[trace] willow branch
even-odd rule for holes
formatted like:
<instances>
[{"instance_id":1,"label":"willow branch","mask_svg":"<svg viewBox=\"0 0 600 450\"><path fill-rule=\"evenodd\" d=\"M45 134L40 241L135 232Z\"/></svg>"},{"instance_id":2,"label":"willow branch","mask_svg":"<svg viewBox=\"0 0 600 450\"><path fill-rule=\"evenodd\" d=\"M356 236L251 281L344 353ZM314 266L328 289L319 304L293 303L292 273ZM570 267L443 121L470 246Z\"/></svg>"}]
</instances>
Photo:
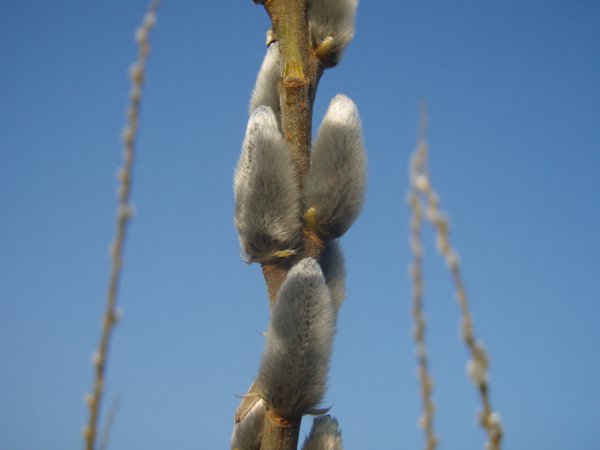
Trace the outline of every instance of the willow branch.
<instances>
[{"instance_id":1,"label":"willow branch","mask_svg":"<svg viewBox=\"0 0 600 450\"><path fill-rule=\"evenodd\" d=\"M279 43L282 72L282 76L279 86L282 131L297 168L298 182L303 185L310 166L310 153L313 105L318 83L323 72L323 65L309 44L307 17L307 0L268 0L263 4L271 19L274 33ZM275 302L277 293L294 261L283 260L274 264L263 265L263 271L271 305ZM297 257L298 259L310 256L319 260L324 247L324 242L320 237L305 227L303 248Z\"/></svg>"},{"instance_id":2,"label":"willow branch","mask_svg":"<svg viewBox=\"0 0 600 450\"><path fill-rule=\"evenodd\" d=\"M462 315L462 338L471 356L467 366L469 375L479 394L483 409L480 415L480 423L488 435L487 450L500 450L503 434L502 426L499 414L493 410L490 399L488 375L489 359L484 346L476 339L473 326L473 321L457 254L450 242L448 218L442 213L439 204L439 197L432 187L427 166L427 145L423 134L419 141L418 147L411 162L411 182L415 190L424 198L427 218L435 228L437 233L436 239L438 249L443 256L450 271L455 287L457 299Z\"/></svg>"},{"instance_id":3,"label":"willow branch","mask_svg":"<svg viewBox=\"0 0 600 450\"><path fill-rule=\"evenodd\" d=\"M282 129L290 150L298 168L300 185L308 173L312 115L311 81L309 76L308 49L307 0L267 0L264 6L271 19L273 30L278 39L281 59L282 78L279 86L281 113Z\"/></svg>"},{"instance_id":4,"label":"willow branch","mask_svg":"<svg viewBox=\"0 0 600 450\"><path fill-rule=\"evenodd\" d=\"M425 338L426 330L426 322L423 310L423 295L424 287L422 274L423 258L423 248L421 234L423 218L423 207L415 187L411 185L408 200L412 213L410 225L411 236L410 240L413 257L413 261L410 267L410 274L413 285L413 312L414 327L413 336L415 341L418 364L418 374L421 390L421 398L423 406L423 413L419 422L425 433L425 450L435 450L437 443L437 439L433 430L433 423L435 407L432 398L433 383L429 371L429 364Z\"/></svg>"},{"instance_id":5,"label":"willow branch","mask_svg":"<svg viewBox=\"0 0 600 450\"><path fill-rule=\"evenodd\" d=\"M142 25L136 30L135 37L138 44L138 55L137 60L130 70L130 76L132 80L132 89L130 95L130 106L128 110L128 123L123 133L124 153L123 165L119 171L119 179L120 183L118 195L119 204L116 225L116 235L114 243L111 248L112 263L105 311L102 323L102 332L98 348L93 357L95 373L92 393L85 395L89 410L89 420L83 431L86 450L93 450L96 445L100 407L105 385L105 375L109 344L114 327L118 321L117 302L117 295L122 269L122 258L128 223L131 219L133 210L130 201L130 196L134 158L134 148L138 130L138 121L145 70L145 65L149 52L148 36L156 21L156 11L159 5L159 0L154 0L144 18Z\"/></svg>"},{"instance_id":6,"label":"willow branch","mask_svg":"<svg viewBox=\"0 0 600 450\"><path fill-rule=\"evenodd\" d=\"M282 76L279 86L282 131L297 168L298 181L301 187L309 171L313 104L318 82L323 70L319 60L309 47L307 15L307 0L265 0L264 6L271 19L273 31L279 43ZM277 293L294 261L311 255L319 261L324 245L323 241L309 230L305 230L303 248L293 260L283 260L274 264L263 265L263 271L271 306L276 301ZM301 421L301 417L284 418L275 416L268 410L263 431L262 450L296 450Z\"/></svg>"}]
</instances>

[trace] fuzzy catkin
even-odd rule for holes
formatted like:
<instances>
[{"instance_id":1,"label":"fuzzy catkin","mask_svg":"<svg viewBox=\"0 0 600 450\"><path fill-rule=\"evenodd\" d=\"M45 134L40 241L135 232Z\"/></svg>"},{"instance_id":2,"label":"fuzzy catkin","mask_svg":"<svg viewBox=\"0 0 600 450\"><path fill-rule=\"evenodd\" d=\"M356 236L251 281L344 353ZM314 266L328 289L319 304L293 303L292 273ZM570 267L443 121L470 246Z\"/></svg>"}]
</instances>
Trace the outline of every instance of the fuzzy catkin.
<instances>
[{"instance_id":1,"label":"fuzzy catkin","mask_svg":"<svg viewBox=\"0 0 600 450\"><path fill-rule=\"evenodd\" d=\"M307 437L303 445L302 450L343 450L342 444L341 431L336 419L327 415L315 417L310 433Z\"/></svg>"},{"instance_id":2,"label":"fuzzy catkin","mask_svg":"<svg viewBox=\"0 0 600 450\"><path fill-rule=\"evenodd\" d=\"M336 313L338 312L345 299L345 272L344 255L339 241L335 240L331 240L326 243L325 248L321 257L320 263L328 288L329 288Z\"/></svg>"},{"instance_id":3,"label":"fuzzy catkin","mask_svg":"<svg viewBox=\"0 0 600 450\"><path fill-rule=\"evenodd\" d=\"M335 312L330 293L319 265L313 258L305 258L291 269L279 292L277 300L273 307L269 327L265 334L267 343L256 383L256 392L266 403L268 408L281 417L295 418L315 411L324 398L335 326Z\"/></svg>"},{"instance_id":4,"label":"fuzzy catkin","mask_svg":"<svg viewBox=\"0 0 600 450\"><path fill-rule=\"evenodd\" d=\"M281 117L280 100L278 90L278 84L280 77L280 55L278 43L274 42L268 46L267 51L257 77L256 83L251 97L249 109L250 115L257 108L262 105L270 107L275 115L279 127L281 130Z\"/></svg>"},{"instance_id":5,"label":"fuzzy catkin","mask_svg":"<svg viewBox=\"0 0 600 450\"><path fill-rule=\"evenodd\" d=\"M355 17L358 0L309 0L308 5L308 20L309 32L313 47L317 47L317 53L326 67L335 66L339 61L343 52L353 38L355 31Z\"/></svg>"},{"instance_id":6,"label":"fuzzy catkin","mask_svg":"<svg viewBox=\"0 0 600 450\"><path fill-rule=\"evenodd\" d=\"M261 445L263 424L265 416L265 405L264 401L259 399L252 407L248 413L244 416L240 422L235 423L230 446L231 450L259 450Z\"/></svg>"},{"instance_id":7,"label":"fuzzy catkin","mask_svg":"<svg viewBox=\"0 0 600 450\"><path fill-rule=\"evenodd\" d=\"M348 230L362 209L366 187L366 158L359 115L355 104L347 97L340 94L332 100L321 125L313 147L311 165L304 188L304 196L307 213L313 208L316 231L328 239L340 237Z\"/></svg>"},{"instance_id":8,"label":"fuzzy catkin","mask_svg":"<svg viewBox=\"0 0 600 450\"><path fill-rule=\"evenodd\" d=\"M247 262L266 262L283 255L293 254L300 243L302 237L300 215L301 195L297 180L295 166L284 139L278 129L275 116L272 110L266 106L259 106L250 116L242 151L234 177L234 187L236 203L235 210L235 224L238 231L244 258Z\"/></svg>"}]
</instances>

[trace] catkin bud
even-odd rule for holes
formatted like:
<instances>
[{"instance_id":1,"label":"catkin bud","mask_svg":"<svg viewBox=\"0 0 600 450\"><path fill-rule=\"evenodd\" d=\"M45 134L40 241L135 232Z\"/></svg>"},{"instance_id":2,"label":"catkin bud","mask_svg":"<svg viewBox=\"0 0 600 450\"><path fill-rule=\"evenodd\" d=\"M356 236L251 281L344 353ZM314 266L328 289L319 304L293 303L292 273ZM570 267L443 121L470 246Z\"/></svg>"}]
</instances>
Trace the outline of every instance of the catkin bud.
<instances>
[{"instance_id":1,"label":"catkin bud","mask_svg":"<svg viewBox=\"0 0 600 450\"><path fill-rule=\"evenodd\" d=\"M266 402L267 407L282 417L293 418L316 411L324 396L335 327L335 311L320 265L313 258L305 258L291 269L278 294L278 298L273 307L269 328L265 334L267 342L256 384L256 392Z\"/></svg>"},{"instance_id":2,"label":"catkin bud","mask_svg":"<svg viewBox=\"0 0 600 450\"><path fill-rule=\"evenodd\" d=\"M336 313L343 303L345 298L345 278L344 255L339 241L335 240L331 240L326 243L325 248L321 257L320 263L327 285L330 291Z\"/></svg>"},{"instance_id":3,"label":"catkin bud","mask_svg":"<svg viewBox=\"0 0 600 450\"><path fill-rule=\"evenodd\" d=\"M487 369L485 365L481 360L477 359L470 359L467 363L467 372L469 377L474 384L478 386L481 385L486 384L488 380Z\"/></svg>"},{"instance_id":4,"label":"catkin bud","mask_svg":"<svg viewBox=\"0 0 600 450\"><path fill-rule=\"evenodd\" d=\"M366 162L360 120L356 106L349 98L343 95L337 95L331 102L321 125L312 150L311 166L306 181L304 191L307 225L328 239L342 236L350 227L362 209L366 185Z\"/></svg>"},{"instance_id":5,"label":"catkin bud","mask_svg":"<svg viewBox=\"0 0 600 450\"><path fill-rule=\"evenodd\" d=\"M343 52L354 36L355 30L355 17L358 0L309 0L308 5L308 23L311 40L316 53L323 63L325 67L331 67L336 65L339 61Z\"/></svg>"},{"instance_id":6,"label":"catkin bud","mask_svg":"<svg viewBox=\"0 0 600 450\"><path fill-rule=\"evenodd\" d=\"M270 107L274 113L278 124L281 130L280 122L281 118L280 99L278 89L278 84L280 77L280 56L279 47L277 42L273 42L268 48L257 77L256 83L251 97L249 109L250 115L257 108L262 105Z\"/></svg>"},{"instance_id":7,"label":"catkin bud","mask_svg":"<svg viewBox=\"0 0 600 450\"><path fill-rule=\"evenodd\" d=\"M252 407L250 410L239 422L235 423L231 441L231 450L259 450L261 445L263 424L265 415L265 404L263 400L259 399Z\"/></svg>"},{"instance_id":8,"label":"catkin bud","mask_svg":"<svg viewBox=\"0 0 600 450\"><path fill-rule=\"evenodd\" d=\"M303 444L302 450L343 450L342 443L341 432L337 420L327 415L315 417L310 433Z\"/></svg>"},{"instance_id":9,"label":"catkin bud","mask_svg":"<svg viewBox=\"0 0 600 450\"><path fill-rule=\"evenodd\" d=\"M235 224L239 234L241 246L247 262L257 261L263 263L277 258L291 255L299 245L302 237L300 216L301 194L296 178L296 169L284 139L277 127L275 116L269 107L260 106L250 116L242 151L236 170L234 180L234 187L236 203L235 210Z\"/></svg>"}]
</instances>

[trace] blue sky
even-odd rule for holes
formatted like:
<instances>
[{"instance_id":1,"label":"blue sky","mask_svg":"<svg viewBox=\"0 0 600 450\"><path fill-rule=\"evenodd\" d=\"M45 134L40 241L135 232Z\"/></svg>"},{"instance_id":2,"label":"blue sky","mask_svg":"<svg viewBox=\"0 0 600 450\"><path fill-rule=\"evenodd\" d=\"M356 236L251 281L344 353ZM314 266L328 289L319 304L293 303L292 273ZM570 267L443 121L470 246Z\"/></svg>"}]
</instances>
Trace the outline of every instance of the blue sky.
<instances>
[{"instance_id":1,"label":"blue sky","mask_svg":"<svg viewBox=\"0 0 600 450\"><path fill-rule=\"evenodd\" d=\"M369 160L367 206L343 241L347 263L347 299L341 311L326 401L342 426L346 450L422 448L422 434L415 424L420 411L410 315L408 212L405 202L408 157L415 145L420 100L428 101L431 175L452 223L451 235L460 255L477 331L491 355L492 402L504 417L507 449L592 450L600 440L600 394L597 379L600 366L600 181L600 4L592 0L409 2L361 1L357 18L357 33L341 64L323 76L315 108L315 130L329 101L338 91L351 97L360 108ZM133 201L137 212L126 244L124 276L119 300L125 315L114 336L109 363L106 404L121 397L109 449L228 449L234 409L258 369L269 312L260 268L242 263L233 222L232 178L246 124L248 99L263 55L268 16L250 1L212 2L164 1L152 39L134 179ZM91 354L98 342L109 268L108 247L114 235L116 170L122 160L120 138L129 86L127 71L137 52L132 36L146 9L147 1L57 2L4 0L0 5L0 448L14 450L82 448L80 430L88 415L82 397L92 384ZM438 409L435 426L441 449L483 449L484 435L475 422L479 402L465 374L467 354L458 337L459 316L450 279L428 233L425 272L429 346Z\"/></svg>"}]
</instances>

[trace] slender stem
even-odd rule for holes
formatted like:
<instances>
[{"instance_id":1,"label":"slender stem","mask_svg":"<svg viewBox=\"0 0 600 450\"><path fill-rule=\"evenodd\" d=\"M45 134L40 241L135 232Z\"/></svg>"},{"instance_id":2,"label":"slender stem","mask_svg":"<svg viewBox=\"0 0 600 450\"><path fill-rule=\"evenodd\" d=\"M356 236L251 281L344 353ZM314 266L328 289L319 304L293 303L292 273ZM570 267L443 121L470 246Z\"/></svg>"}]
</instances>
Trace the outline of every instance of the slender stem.
<instances>
[{"instance_id":1,"label":"slender stem","mask_svg":"<svg viewBox=\"0 0 600 450\"><path fill-rule=\"evenodd\" d=\"M260 450L296 450L298 443L301 418L289 420L279 417L270 410L266 410L265 419L263 423L263 431Z\"/></svg>"},{"instance_id":2,"label":"slender stem","mask_svg":"<svg viewBox=\"0 0 600 450\"><path fill-rule=\"evenodd\" d=\"M318 83L323 70L321 63L309 46L307 15L307 0L266 0L263 5L270 16L274 33L278 40L282 67L282 76L279 86L282 131L297 168L298 182L302 188L310 166L310 154L313 104ZM302 417L282 418L267 410L263 431L261 450L296 450ZM271 265L263 265L263 271L271 306L276 302L279 289L293 263L299 259L309 256L319 260L325 243L317 236L305 229L303 248L295 258Z\"/></svg>"},{"instance_id":3,"label":"slender stem","mask_svg":"<svg viewBox=\"0 0 600 450\"><path fill-rule=\"evenodd\" d=\"M274 32L278 39L282 70L282 77L279 87L282 129L290 150L298 168L300 184L308 173L312 115L311 77L309 77L308 30L306 15L307 11L307 0L266 0L265 8L270 16Z\"/></svg>"},{"instance_id":4,"label":"slender stem","mask_svg":"<svg viewBox=\"0 0 600 450\"><path fill-rule=\"evenodd\" d=\"M272 308L277 299L277 294L281 286L285 280L289 267L279 264L275 264L269 265L265 264L262 266L263 274L267 287L268 294L269 298L269 303Z\"/></svg>"},{"instance_id":5,"label":"slender stem","mask_svg":"<svg viewBox=\"0 0 600 450\"><path fill-rule=\"evenodd\" d=\"M411 187L408 198L412 214L410 227L411 233L411 247L413 254L413 261L410 267L410 272L413 284L413 319L415 324L413 334L417 351L418 369L418 374L421 390L421 396L423 407L423 413L420 419L420 424L425 433L425 450L434 450L437 445L437 439L433 430L433 423L435 407L432 399L433 383L430 375L427 350L425 338L426 330L426 323L423 308L423 293L424 287L422 275L423 257L423 248L421 236L423 217L423 209L422 204L414 187Z\"/></svg>"},{"instance_id":6,"label":"slender stem","mask_svg":"<svg viewBox=\"0 0 600 450\"><path fill-rule=\"evenodd\" d=\"M124 158L123 165L119 172L120 185L118 198L119 202L115 240L111 250L112 264L105 312L103 318L101 338L98 349L94 354L93 361L95 372L93 392L86 396L90 414L88 423L83 430L86 450L93 450L96 445L100 407L105 385L105 374L109 345L111 336L118 319L118 315L116 306L118 289L121 275L123 250L127 231L127 226L132 216L132 208L129 202L131 187L135 140L137 136L139 112L141 100L141 93L144 79L145 63L149 53L148 35L155 24L156 11L159 5L159 0L154 0L145 16L142 24L136 31L135 37L138 43L138 56L137 61L131 69L132 88L130 96L130 106L128 112L128 124L123 134L124 150Z\"/></svg>"},{"instance_id":7,"label":"slender stem","mask_svg":"<svg viewBox=\"0 0 600 450\"><path fill-rule=\"evenodd\" d=\"M282 68L282 77L279 88L282 130L290 151L297 167L298 182L303 185L310 166L310 153L313 105L318 83L323 72L323 65L309 45L306 0L268 0L263 4L271 19L274 33L278 38ZM324 241L305 228L303 250L293 259L275 264L262 266L271 305L275 304L277 293L289 270L295 261L309 256L319 260L324 247Z\"/></svg>"},{"instance_id":8,"label":"slender stem","mask_svg":"<svg viewBox=\"0 0 600 450\"><path fill-rule=\"evenodd\" d=\"M422 229L424 208L416 184L419 175L420 161L418 154L412 158L410 166L410 188L408 196L408 201L412 214L410 225L410 239L413 261L410 267L410 273L413 285L413 319L415 324L413 334L416 347L418 366L418 376L420 384L423 413L419 422L425 433L425 450L434 450L437 446L437 438L433 430L433 424L435 408L432 398L433 384L429 369L429 363L426 342L426 322L423 307L424 285L422 270L423 266L423 256ZM424 140L426 125L426 114L423 106L420 129L420 141Z\"/></svg>"},{"instance_id":9,"label":"slender stem","mask_svg":"<svg viewBox=\"0 0 600 450\"><path fill-rule=\"evenodd\" d=\"M310 96L310 85L308 80L288 79L284 78L279 85L279 90L281 105L281 120L283 132L289 148L298 170L300 186L304 185L304 180L307 176L310 164L310 156L309 152L311 137L312 109L312 102Z\"/></svg>"},{"instance_id":10,"label":"slender stem","mask_svg":"<svg viewBox=\"0 0 600 450\"><path fill-rule=\"evenodd\" d=\"M266 0L264 4L267 11L271 19L273 30L278 38L282 57L283 69L283 78L291 80L294 79L302 81L306 80L308 31L306 16L307 12L307 0Z\"/></svg>"},{"instance_id":11,"label":"slender stem","mask_svg":"<svg viewBox=\"0 0 600 450\"><path fill-rule=\"evenodd\" d=\"M448 218L440 211L439 197L432 187L427 166L427 145L423 133L422 134L411 164L411 182L414 188L424 199L428 219L435 228L437 233L437 245L440 252L443 256L450 271L455 287L457 299L462 315L462 338L471 356L469 363L469 374L479 394L483 409L480 416L480 423L488 435L487 450L500 450L503 436L503 431L499 414L492 409L489 391L488 370L489 362L486 350L476 339L465 286L461 274L459 261L456 252L450 243Z\"/></svg>"},{"instance_id":12,"label":"slender stem","mask_svg":"<svg viewBox=\"0 0 600 450\"><path fill-rule=\"evenodd\" d=\"M111 403L110 407L104 426L102 437L98 446L99 450L107 450L110 436L119 407L121 399L121 395L117 395Z\"/></svg>"}]
</instances>

